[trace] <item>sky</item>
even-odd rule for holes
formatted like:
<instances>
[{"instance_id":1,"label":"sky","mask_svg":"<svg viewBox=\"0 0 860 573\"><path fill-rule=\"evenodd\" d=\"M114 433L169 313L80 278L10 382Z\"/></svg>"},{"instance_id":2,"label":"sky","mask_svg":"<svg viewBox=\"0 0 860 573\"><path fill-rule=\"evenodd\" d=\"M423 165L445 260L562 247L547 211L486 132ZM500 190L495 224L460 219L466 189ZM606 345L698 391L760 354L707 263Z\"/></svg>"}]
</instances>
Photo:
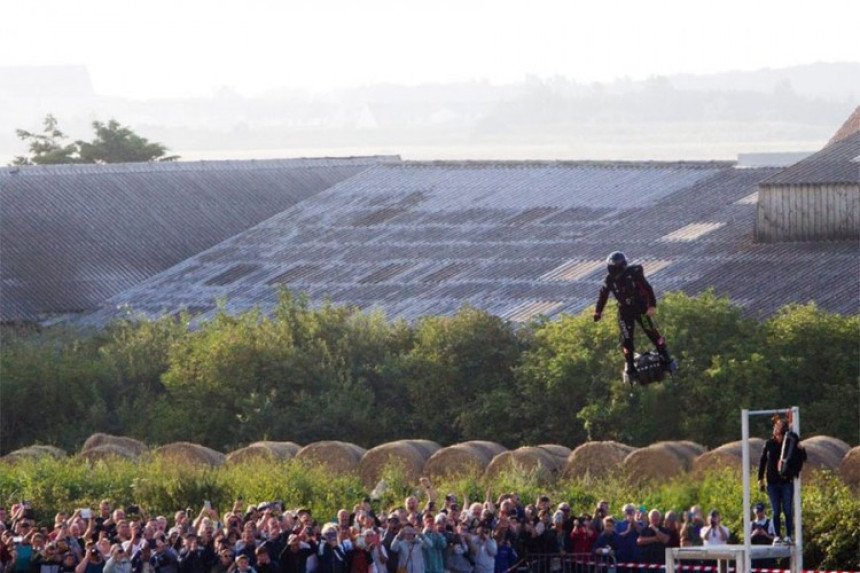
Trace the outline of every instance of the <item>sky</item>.
<instances>
[{"instance_id":1,"label":"sky","mask_svg":"<svg viewBox=\"0 0 860 573\"><path fill-rule=\"evenodd\" d=\"M693 0L491 0L146 0L40 0L36 2L4 2L0 27L0 66L47 65L86 65L97 94L138 99L206 96L226 87L249 97L280 89L319 90L384 83L408 85L470 81L504 84L520 82L528 76L544 78L560 76L587 83L685 73L704 74L736 70L754 70L820 62L860 61L860 0L722 0L716 3Z\"/></svg>"}]
</instances>

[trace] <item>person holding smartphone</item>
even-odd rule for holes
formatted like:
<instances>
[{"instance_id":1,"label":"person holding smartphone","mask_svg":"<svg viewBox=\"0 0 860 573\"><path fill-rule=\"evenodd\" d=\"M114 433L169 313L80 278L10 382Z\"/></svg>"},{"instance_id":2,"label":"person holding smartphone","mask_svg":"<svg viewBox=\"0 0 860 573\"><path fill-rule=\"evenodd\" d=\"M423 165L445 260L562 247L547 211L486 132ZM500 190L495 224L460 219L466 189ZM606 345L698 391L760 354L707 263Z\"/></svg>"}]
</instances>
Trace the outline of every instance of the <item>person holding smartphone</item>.
<instances>
[{"instance_id":1,"label":"person holding smartphone","mask_svg":"<svg viewBox=\"0 0 860 573\"><path fill-rule=\"evenodd\" d=\"M687 511L683 513L683 522L680 531L680 547L686 547L703 546L703 541L701 535L701 529L704 524L700 506L693 506Z\"/></svg>"},{"instance_id":2,"label":"person holding smartphone","mask_svg":"<svg viewBox=\"0 0 860 573\"><path fill-rule=\"evenodd\" d=\"M728 544L730 533L729 529L721 523L721 516L719 510L712 509L709 514L709 519L708 524L700 531L704 546L713 545L723 545Z\"/></svg>"},{"instance_id":3,"label":"person holding smartphone","mask_svg":"<svg viewBox=\"0 0 860 573\"><path fill-rule=\"evenodd\" d=\"M31 561L34 554L34 549L32 543L32 539L37 529L27 519L22 519L16 524L13 538L14 570L17 573L25 573L29 571Z\"/></svg>"},{"instance_id":4,"label":"person holding smartphone","mask_svg":"<svg viewBox=\"0 0 860 573\"><path fill-rule=\"evenodd\" d=\"M105 565L105 561L100 551L94 543L88 543L83 560L76 566L75 573L102 573Z\"/></svg>"}]
</instances>

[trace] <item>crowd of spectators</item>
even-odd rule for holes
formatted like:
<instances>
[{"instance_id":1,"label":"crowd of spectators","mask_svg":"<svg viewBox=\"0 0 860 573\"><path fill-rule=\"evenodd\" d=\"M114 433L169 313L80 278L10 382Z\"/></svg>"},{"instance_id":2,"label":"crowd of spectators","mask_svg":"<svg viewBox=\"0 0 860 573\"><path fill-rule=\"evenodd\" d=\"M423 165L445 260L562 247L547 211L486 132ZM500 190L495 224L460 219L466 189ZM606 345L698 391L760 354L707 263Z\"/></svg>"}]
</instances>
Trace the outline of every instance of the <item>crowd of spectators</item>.
<instances>
[{"instance_id":1,"label":"crowd of spectators","mask_svg":"<svg viewBox=\"0 0 860 573\"><path fill-rule=\"evenodd\" d=\"M308 508L289 509L277 501L247 505L239 498L222 514L207 500L199 510L179 510L170 517L148 515L142 507L115 508L110 500L102 500L97 508L58 512L51 527L35 523L33 510L27 502L0 509L0 573L504 573L521 566L536 573L556 571L574 573L602 563L663 563L666 547L726 543L730 532L719 520L719 512L711 510L707 524L698 506L683 512L680 521L677 513L627 503L616 518L607 501L601 501L592 512L575 515L568 502L555 503L547 496L540 496L532 505L515 493L503 494L494 500L472 501L452 493L440 499L429 480L421 478L424 502L411 495L402 506L379 511L368 497L350 509L340 509L335 516L317 516Z\"/></svg>"}]
</instances>

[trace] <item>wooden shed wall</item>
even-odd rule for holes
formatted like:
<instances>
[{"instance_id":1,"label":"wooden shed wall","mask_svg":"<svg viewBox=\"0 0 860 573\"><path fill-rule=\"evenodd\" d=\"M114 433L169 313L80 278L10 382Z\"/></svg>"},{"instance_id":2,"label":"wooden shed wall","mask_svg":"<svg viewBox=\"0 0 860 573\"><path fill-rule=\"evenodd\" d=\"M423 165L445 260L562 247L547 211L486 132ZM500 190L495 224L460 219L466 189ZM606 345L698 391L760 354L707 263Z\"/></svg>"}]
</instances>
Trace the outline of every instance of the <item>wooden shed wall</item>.
<instances>
[{"instance_id":1,"label":"wooden shed wall","mask_svg":"<svg viewBox=\"0 0 860 573\"><path fill-rule=\"evenodd\" d=\"M838 240L860 239L860 185L816 185L785 185L773 186L763 185L759 187L755 236L757 241L764 242Z\"/></svg>"}]
</instances>

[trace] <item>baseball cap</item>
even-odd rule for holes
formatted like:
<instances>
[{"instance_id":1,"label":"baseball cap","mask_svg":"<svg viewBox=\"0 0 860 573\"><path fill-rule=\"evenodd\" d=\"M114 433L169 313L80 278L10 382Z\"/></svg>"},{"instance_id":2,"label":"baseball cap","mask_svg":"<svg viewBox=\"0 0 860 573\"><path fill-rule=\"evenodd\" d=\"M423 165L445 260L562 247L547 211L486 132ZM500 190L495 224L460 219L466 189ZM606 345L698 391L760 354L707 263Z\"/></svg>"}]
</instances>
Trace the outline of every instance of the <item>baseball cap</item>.
<instances>
[{"instance_id":1,"label":"baseball cap","mask_svg":"<svg viewBox=\"0 0 860 573\"><path fill-rule=\"evenodd\" d=\"M758 512L759 511L764 511L765 509L765 504L762 502L757 502L754 506L754 510Z\"/></svg>"}]
</instances>

